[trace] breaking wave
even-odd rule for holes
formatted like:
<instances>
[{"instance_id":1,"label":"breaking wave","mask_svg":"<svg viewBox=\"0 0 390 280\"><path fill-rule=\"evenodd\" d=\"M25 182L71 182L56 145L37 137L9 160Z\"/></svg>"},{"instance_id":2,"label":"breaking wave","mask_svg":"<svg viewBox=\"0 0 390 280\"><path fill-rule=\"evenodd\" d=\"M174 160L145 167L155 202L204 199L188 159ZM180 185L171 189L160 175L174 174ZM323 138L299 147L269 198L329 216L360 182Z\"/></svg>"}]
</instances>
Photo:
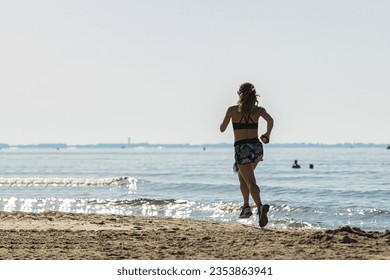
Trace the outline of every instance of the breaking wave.
<instances>
[{"instance_id":1,"label":"breaking wave","mask_svg":"<svg viewBox=\"0 0 390 280\"><path fill-rule=\"evenodd\" d=\"M117 186L130 187L136 188L137 179L124 176L126 177L102 178L41 178L37 177L29 178L23 178L19 177L15 178L6 178L0 177L0 186L15 187L27 187L36 186L53 187L57 186L86 187L92 186L93 187L113 187Z\"/></svg>"}]
</instances>

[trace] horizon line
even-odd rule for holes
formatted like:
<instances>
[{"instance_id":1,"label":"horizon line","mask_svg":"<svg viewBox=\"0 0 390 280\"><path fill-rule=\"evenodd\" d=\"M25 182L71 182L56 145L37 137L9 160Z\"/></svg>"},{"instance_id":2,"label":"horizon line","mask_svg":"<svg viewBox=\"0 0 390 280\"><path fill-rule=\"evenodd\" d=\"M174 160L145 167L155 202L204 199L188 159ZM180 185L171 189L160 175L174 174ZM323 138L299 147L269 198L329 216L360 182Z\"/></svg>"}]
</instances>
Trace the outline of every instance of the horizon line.
<instances>
[{"instance_id":1,"label":"horizon line","mask_svg":"<svg viewBox=\"0 0 390 280\"><path fill-rule=\"evenodd\" d=\"M131 143L103 143L75 144L70 144L58 142L57 143L53 142L54 143L41 143L33 144L35 143L23 144L16 144L0 143L0 148L15 147L36 147L45 146L52 147L56 146L63 147L92 146L121 146L125 147L134 146L190 146L231 146L234 144L225 142L215 143L203 143L199 144L183 143L151 143L147 142ZM321 143L309 142L279 142L277 143L272 143L266 144L272 146L293 146L291 145L300 146L390 146L390 144L384 143L360 142Z\"/></svg>"}]
</instances>

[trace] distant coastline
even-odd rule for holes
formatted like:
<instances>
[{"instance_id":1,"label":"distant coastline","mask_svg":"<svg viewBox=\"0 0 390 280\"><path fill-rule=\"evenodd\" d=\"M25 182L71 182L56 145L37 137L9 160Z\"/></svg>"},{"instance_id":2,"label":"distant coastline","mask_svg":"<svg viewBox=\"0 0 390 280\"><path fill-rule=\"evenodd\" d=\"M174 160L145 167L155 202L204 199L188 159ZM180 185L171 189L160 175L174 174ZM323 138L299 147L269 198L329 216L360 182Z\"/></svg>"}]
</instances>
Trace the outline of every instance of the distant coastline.
<instances>
[{"instance_id":1,"label":"distant coastline","mask_svg":"<svg viewBox=\"0 0 390 280\"><path fill-rule=\"evenodd\" d=\"M199 148L203 149L212 148L232 148L232 143L203 144L162 144L140 143L109 143L87 144L82 144L70 145L63 143L51 143L27 144L11 145L13 144L0 143L0 149L75 149L115 149L138 148ZM388 147L388 144L362 143L347 143L331 144L309 143L275 143L273 144L268 144L267 147L274 148L384 148Z\"/></svg>"}]
</instances>

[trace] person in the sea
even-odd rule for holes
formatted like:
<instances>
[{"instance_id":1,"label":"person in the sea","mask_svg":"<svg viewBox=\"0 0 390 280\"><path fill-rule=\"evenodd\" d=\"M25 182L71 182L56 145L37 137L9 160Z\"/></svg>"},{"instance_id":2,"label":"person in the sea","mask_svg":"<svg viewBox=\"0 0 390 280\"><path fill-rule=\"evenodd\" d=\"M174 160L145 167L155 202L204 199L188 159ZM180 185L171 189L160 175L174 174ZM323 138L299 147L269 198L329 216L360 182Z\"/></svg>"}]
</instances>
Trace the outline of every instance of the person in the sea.
<instances>
[{"instance_id":1,"label":"person in the sea","mask_svg":"<svg viewBox=\"0 0 390 280\"><path fill-rule=\"evenodd\" d=\"M297 169L301 168L300 165L299 165L297 160L294 160L294 162L292 168Z\"/></svg>"},{"instance_id":2,"label":"person in the sea","mask_svg":"<svg viewBox=\"0 0 390 280\"><path fill-rule=\"evenodd\" d=\"M231 119L232 121L234 135L235 161L238 171L238 176L240 184L240 188L244 201L240 218L249 218L252 214L251 208L249 204L249 195L251 195L257 207L259 218L259 223L260 227L264 227L268 222L267 214L269 210L270 206L262 203L259 186L257 184L254 171L258 163L263 160L263 146L258 136L258 122L261 117L267 122L267 128L266 133L262 134L260 138L264 144L269 143L271 133L274 123L273 119L265 108L258 106L257 94L254 85L250 83L244 83L239 88L237 93L239 98L237 104L228 108L225 116L220 126L220 131L224 133Z\"/></svg>"}]
</instances>

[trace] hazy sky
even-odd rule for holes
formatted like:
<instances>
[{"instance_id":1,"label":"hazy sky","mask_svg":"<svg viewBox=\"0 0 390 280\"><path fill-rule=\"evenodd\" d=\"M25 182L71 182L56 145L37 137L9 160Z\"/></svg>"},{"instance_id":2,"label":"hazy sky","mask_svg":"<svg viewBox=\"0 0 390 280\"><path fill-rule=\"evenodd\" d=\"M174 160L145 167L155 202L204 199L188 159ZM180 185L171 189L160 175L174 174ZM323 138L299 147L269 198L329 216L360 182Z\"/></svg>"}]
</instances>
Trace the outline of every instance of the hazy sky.
<instances>
[{"instance_id":1,"label":"hazy sky","mask_svg":"<svg viewBox=\"0 0 390 280\"><path fill-rule=\"evenodd\" d=\"M359 142L390 143L390 0L254 0L250 1L216 0L203 1L199 0L131 0L113 1L57 0L37 1L0 0L0 143L18 144L58 142L73 144L125 142L129 136L133 142L168 143L229 143L233 141L231 124L223 135L218 130L228 106L237 103L236 91L241 83L248 81L253 82L261 96L260 102L274 118L275 126L271 140L276 143L297 142L328 143ZM261 123L260 129L265 130L265 124Z\"/></svg>"}]
</instances>

